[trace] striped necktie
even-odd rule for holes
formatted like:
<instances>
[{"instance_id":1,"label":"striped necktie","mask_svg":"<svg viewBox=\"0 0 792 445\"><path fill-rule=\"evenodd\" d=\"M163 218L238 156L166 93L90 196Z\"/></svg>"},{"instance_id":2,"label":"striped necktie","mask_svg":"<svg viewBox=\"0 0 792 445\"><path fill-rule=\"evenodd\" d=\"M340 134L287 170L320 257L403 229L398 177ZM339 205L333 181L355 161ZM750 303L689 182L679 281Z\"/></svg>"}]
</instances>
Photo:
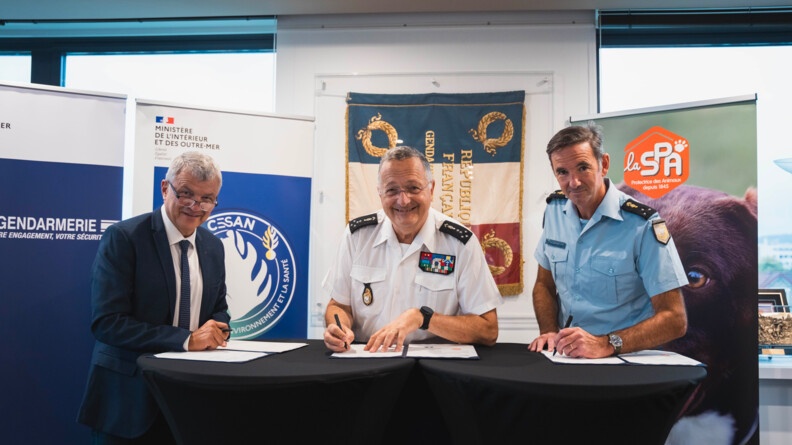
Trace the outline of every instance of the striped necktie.
<instances>
[{"instance_id":1,"label":"striped necktie","mask_svg":"<svg viewBox=\"0 0 792 445\"><path fill-rule=\"evenodd\" d=\"M187 240L183 240L179 242L181 250L181 287L179 307L179 312L178 327L190 330L190 274L188 258L188 249L191 243Z\"/></svg>"}]
</instances>

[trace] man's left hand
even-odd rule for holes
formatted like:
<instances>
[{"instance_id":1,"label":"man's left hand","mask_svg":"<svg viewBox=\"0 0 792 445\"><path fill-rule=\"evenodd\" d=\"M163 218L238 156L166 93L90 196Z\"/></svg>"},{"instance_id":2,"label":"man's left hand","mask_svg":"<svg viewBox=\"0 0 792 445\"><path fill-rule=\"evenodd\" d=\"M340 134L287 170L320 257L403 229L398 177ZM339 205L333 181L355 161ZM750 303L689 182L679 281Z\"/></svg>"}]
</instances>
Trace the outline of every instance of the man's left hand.
<instances>
[{"instance_id":1,"label":"man's left hand","mask_svg":"<svg viewBox=\"0 0 792 445\"><path fill-rule=\"evenodd\" d=\"M402 350L404 341L407 335L419 328L423 322L423 316L418 308L411 308L404 312L397 318L387 325L380 329L371 336L364 350L372 352L383 351L381 352L389 351L391 347L395 347L394 351L398 352Z\"/></svg>"}]
</instances>

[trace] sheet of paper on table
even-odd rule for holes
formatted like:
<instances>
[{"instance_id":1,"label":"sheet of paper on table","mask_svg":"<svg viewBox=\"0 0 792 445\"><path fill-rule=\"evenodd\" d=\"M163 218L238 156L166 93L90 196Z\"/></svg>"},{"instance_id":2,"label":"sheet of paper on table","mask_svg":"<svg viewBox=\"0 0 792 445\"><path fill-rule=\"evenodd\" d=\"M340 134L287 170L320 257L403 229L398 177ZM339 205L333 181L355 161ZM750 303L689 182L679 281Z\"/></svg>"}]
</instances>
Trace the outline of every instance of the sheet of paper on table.
<instances>
[{"instance_id":1,"label":"sheet of paper on table","mask_svg":"<svg viewBox=\"0 0 792 445\"><path fill-rule=\"evenodd\" d=\"M341 352L336 352L330 355L331 357L338 358L378 358L401 357L403 356L404 350L397 352L392 348L386 351L371 352L364 350L365 344L352 344L347 351Z\"/></svg>"},{"instance_id":2,"label":"sheet of paper on table","mask_svg":"<svg viewBox=\"0 0 792 445\"><path fill-rule=\"evenodd\" d=\"M154 357L166 359L172 359L219 362L245 362L269 355L264 352L241 351L231 350L225 350L215 349L217 350L199 351L167 352L155 354Z\"/></svg>"},{"instance_id":3,"label":"sheet of paper on table","mask_svg":"<svg viewBox=\"0 0 792 445\"><path fill-rule=\"evenodd\" d=\"M345 358L378 358L399 357L422 358L452 358L479 359L474 346L470 345L450 344L412 344L405 346L402 351L396 353L393 347L387 351L371 352L364 350L365 344L353 344L347 351L339 353L333 353L330 357Z\"/></svg>"},{"instance_id":4,"label":"sheet of paper on table","mask_svg":"<svg viewBox=\"0 0 792 445\"><path fill-rule=\"evenodd\" d=\"M407 349L406 357L423 358L444 358L467 359L478 359L479 357L473 345L455 344L410 344Z\"/></svg>"},{"instance_id":5,"label":"sheet of paper on table","mask_svg":"<svg viewBox=\"0 0 792 445\"><path fill-rule=\"evenodd\" d=\"M542 351L543 355L555 363L578 364L629 364L652 365L673 365L702 366L702 363L680 354L671 351L651 350L644 350L631 353L627 353L614 357L608 357L595 359L577 358L570 357L560 354L553 355L553 351Z\"/></svg>"},{"instance_id":6,"label":"sheet of paper on table","mask_svg":"<svg viewBox=\"0 0 792 445\"><path fill-rule=\"evenodd\" d=\"M278 342L239 340L228 340L226 347L219 347L216 349L225 350L248 351L257 352L278 353L285 352L307 346L307 343Z\"/></svg>"},{"instance_id":7,"label":"sheet of paper on table","mask_svg":"<svg viewBox=\"0 0 792 445\"><path fill-rule=\"evenodd\" d=\"M577 358L569 357L559 353L554 356L552 351L543 351L540 352L546 357L555 363L566 364L615 364L617 365L626 363L617 357L608 357L595 359Z\"/></svg>"},{"instance_id":8,"label":"sheet of paper on table","mask_svg":"<svg viewBox=\"0 0 792 445\"><path fill-rule=\"evenodd\" d=\"M620 355L619 357L629 363L636 364L663 365L676 365L703 366L703 363L683 355L671 351L651 350L644 350Z\"/></svg>"}]
</instances>

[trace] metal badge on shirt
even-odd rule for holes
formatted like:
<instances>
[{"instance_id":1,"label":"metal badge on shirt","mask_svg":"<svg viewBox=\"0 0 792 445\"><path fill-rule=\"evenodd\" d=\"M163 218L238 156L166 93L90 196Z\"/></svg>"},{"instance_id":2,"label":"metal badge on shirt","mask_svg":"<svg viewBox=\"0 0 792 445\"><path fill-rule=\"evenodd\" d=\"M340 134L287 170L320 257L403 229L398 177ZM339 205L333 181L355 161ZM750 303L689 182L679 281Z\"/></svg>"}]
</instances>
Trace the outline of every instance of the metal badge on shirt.
<instances>
[{"instance_id":1,"label":"metal badge on shirt","mask_svg":"<svg viewBox=\"0 0 792 445\"><path fill-rule=\"evenodd\" d=\"M371 288L370 283L364 283L364 289L362 295L362 299L363 303L367 306L372 304L373 300L373 292Z\"/></svg>"},{"instance_id":2,"label":"metal badge on shirt","mask_svg":"<svg viewBox=\"0 0 792 445\"><path fill-rule=\"evenodd\" d=\"M420 253L419 268L426 272L442 274L447 275L453 273L455 262L455 256L444 254L437 254L423 251Z\"/></svg>"},{"instance_id":3,"label":"metal badge on shirt","mask_svg":"<svg viewBox=\"0 0 792 445\"><path fill-rule=\"evenodd\" d=\"M663 244L667 244L671 237L666 225L665 221L662 219L655 219L652 223L654 234L657 240Z\"/></svg>"}]
</instances>

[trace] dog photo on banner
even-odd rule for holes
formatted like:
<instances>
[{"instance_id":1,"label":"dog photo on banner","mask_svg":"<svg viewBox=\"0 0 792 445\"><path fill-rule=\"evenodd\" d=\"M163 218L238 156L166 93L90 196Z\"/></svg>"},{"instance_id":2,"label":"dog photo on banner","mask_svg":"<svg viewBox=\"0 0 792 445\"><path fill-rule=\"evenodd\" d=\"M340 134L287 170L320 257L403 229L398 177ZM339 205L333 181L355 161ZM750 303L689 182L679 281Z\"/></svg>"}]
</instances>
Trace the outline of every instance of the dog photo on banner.
<instances>
[{"instance_id":1,"label":"dog photo on banner","mask_svg":"<svg viewBox=\"0 0 792 445\"><path fill-rule=\"evenodd\" d=\"M382 207L376 190L379 160L388 149L401 145L411 146L424 154L431 165L435 188L432 205L435 209L456 220L474 232L480 241L491 272L503 296L520 294L523 289L522 258L522 224L523 164L525 117L525 91L453 94L377 94L347 93L347 128L347 220L369 214Z\"/></svg>"}]
</instances>

